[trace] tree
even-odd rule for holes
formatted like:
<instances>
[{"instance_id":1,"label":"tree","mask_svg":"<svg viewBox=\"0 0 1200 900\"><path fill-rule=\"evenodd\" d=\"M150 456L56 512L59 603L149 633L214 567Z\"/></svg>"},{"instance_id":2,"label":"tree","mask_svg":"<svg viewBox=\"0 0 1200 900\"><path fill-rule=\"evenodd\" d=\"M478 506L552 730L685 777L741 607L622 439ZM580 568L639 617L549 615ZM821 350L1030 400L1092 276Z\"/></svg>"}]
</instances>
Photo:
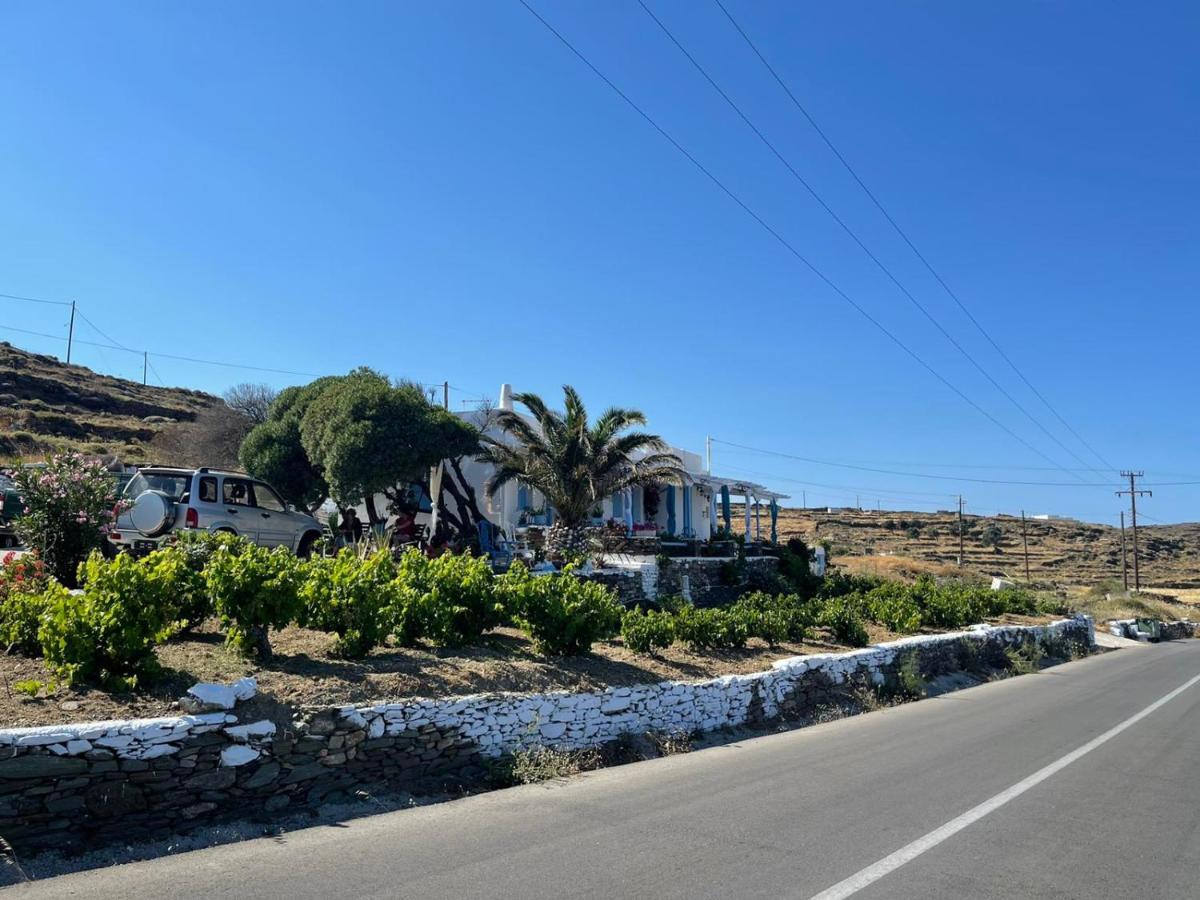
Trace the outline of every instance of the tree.
<instances>
[{"instance_id":1,"label":"tree","mask_svg":"<svg viewBox=\"0 0 1200 900\"><path fill-rule=\"evenodd\" d=\"M496 421L508 440L484 437L484 451L478 458L496 467L487 489L493 493L509 481L518 480L540 491L565 526L575 532L589 517L593 507L604 498L627 487L667 482L680 483L686 475L679 459L659 436L629 429L646 424L644 414L634 409L609 408L592 425L580 396L570 385L564 386L565 412L551 411L537 394L517 393L513 399L527 408L534 421L508 409L497 412Z\"/></svg>"},{"instance_id":2,"label":"tree","mask_svg":"<svg viewBox=\"0 0 1200 900\"><path fill-rule=\"evenodd\" d=\"M300 441L309 459L319 468L336 502L346 503L365 497L368 515L373 523L379 520L373 501L374 496L397 484L424 480L430 467L447 458L475 452L479 445L478 431L458 417L429 402L419 385L405 382L393 384L386 376L362 367L341 378L334 379L312 399L300 422Z\"/></svg>"},{"instance_id":3,"label":"tree","mask_svg":"<svg viewBox=\"0 0 1200 900\"><path fill-rule=\"evenodd\" d=\"M277 390L265 384L242 383L229 388L222 396L228 407L242 415L254 425L262 424L268 420L270 407L279 394Z\"/></svg>"},{"instance_id":4,"label":"tree","mask_svg":"<svg viewBox=\"0 0 1200 900\"><path fill-rule=\"evenodd\" d=\"M310 510L320 504L329 493L323 473L310 459L301 442L300 425L309 406L318 395L339 378L330 376L315 380L308 385L289 387L279 393L270 407L266 421L254 427L242 443L239 454L242 465L249 472L274 486L290 502Z\"/></svg>"}]
</instances>

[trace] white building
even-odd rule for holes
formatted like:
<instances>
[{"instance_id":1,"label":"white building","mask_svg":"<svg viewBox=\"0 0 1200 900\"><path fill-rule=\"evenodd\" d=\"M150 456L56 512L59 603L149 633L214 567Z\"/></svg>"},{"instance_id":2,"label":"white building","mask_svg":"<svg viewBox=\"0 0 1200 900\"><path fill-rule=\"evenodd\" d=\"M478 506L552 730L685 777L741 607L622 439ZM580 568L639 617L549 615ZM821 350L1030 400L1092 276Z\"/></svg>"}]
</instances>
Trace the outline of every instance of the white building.
<instances>
[{"instance_id":1,"label":"white building","mask_svg":"<svg viewBox=\"0 0 1200 900\"><path fill-rule=\"evenodd\" d=\"M750 539L774 538L778 501L788 496L744 479L720 477L709 472L701 455L681 448L670 447L687 472L686 484L631 488L598 500L594 522L601 523L611 519L624 523L631 535L663 533L679 537L706 540L723 526ZM470 458L460 461L461 483L440 486L444 503L448 487L461 493L469 486L477 501L479 511L511 537L522 524L552 524L553 514L537 490L511 481L503 486L491 497L485 489L493 467ZM482 428L489 437L502 438L504 434L493 425L487 427L486 412L465 412L460 415ZM511 385L501 385L499 409L513 410ZM744 503L742 521L731 521L728 508L733 497Z\"/></svg>"}]
</instances>

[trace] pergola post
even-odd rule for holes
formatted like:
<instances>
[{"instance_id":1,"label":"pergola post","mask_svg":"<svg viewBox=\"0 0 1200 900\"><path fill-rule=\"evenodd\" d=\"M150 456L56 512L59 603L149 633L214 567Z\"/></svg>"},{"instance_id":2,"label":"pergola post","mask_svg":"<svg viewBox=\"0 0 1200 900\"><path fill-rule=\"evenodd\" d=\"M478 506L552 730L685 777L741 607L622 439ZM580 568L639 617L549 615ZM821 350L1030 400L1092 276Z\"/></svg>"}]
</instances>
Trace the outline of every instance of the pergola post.
<instances>
[{"instance_id":1,"label":"pergola post","mask_svg":"<svg viewBox=\"0 0 1200 900\"><path fill-rule=\"evenodd\" d=\"M751 508L753 501L753 497L748 488L744 495L745 502L744 513L744 537L748 543L751 539Z\"/></svg>"}]
</instances>

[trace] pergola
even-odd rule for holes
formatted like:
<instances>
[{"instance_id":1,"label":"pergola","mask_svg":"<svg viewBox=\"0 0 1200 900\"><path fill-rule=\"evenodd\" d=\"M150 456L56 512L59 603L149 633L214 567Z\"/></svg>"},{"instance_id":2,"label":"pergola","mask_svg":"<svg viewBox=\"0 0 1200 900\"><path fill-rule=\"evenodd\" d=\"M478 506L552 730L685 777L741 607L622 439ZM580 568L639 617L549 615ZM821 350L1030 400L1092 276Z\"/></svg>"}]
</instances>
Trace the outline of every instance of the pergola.
<instances>
[{"instance_id":1,"label":"pergola","mask_svg":"<svg viewBox=\"0 0 1200 900\"><path fill-rule=\"evenodd\" d=\"M773 544L777 539L778 500L788 499L789 495L776 492L756 483L736 478L728 478L707 474L689 474L690 479L709 495L710 511L710 521L715 525L717 518L717 497L720 496L722 518L726 530L732 532L730 505L730 494L744 496L744 535L747 540L761 539L761 528L760 507L763 500L769 501L770 523L770 539ZM752 506L753 510L753 530L752 525Z\"/></svg>"}]
</instances>

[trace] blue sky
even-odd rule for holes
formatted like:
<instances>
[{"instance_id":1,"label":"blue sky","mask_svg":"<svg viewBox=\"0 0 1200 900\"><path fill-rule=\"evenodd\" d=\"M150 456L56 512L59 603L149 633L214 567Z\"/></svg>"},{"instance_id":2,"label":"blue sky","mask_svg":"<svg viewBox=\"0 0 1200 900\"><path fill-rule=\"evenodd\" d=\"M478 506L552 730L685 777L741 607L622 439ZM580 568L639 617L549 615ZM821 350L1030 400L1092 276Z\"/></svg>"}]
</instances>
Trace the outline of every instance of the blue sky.
<instances>
[{"instance_id":1,"label":"blue sky","mask_svg":"<svg viewBox=\"0 0 1200 900\"><path fill-rule=\"evenodd\" d=\"M804 268L513 1L508 2L308 4L7 4L0 14L0 293L78 301L87 318L113 339L134 349L323 375L365 364L425 382L451 381L456 407L507 382L551 396L569 381L594 405L637 405L671 441L702 451L705 436L779 453L928 475L1030 482L1102 482L1101 486L995 484L843 469L716 444L715 470L753 476L810 502L933 509L962 491L972 512L1054 512L1114 523L1120 507L1104 473L1062 471L1081 466L1008 402L903 297L721 100L635 2L530 2L637 103L870 314L1048 461L968 406ZM1200 481L1195 421L1200 127L1200 7L1182 3L726 3L801 101L972 312L1075 430L1115 466L1144 468L1147 482ZM892 231L712 3L647 0L652 9L879 258L1004 388L1088 465L1099 465L1007 367ZM0 300L0 340L60 354L64 343L3 328L66 335L64 308ZM151 356L164 382L217 391L244 379L286 385L305 379L187 363ZM1200 485L1159 486L1139 509L1162 522L1196 518ZM78 362L140 379L141 356L80 346ZM84 322L79 337L105 342Z\"/></svg>"}]
</instances>

